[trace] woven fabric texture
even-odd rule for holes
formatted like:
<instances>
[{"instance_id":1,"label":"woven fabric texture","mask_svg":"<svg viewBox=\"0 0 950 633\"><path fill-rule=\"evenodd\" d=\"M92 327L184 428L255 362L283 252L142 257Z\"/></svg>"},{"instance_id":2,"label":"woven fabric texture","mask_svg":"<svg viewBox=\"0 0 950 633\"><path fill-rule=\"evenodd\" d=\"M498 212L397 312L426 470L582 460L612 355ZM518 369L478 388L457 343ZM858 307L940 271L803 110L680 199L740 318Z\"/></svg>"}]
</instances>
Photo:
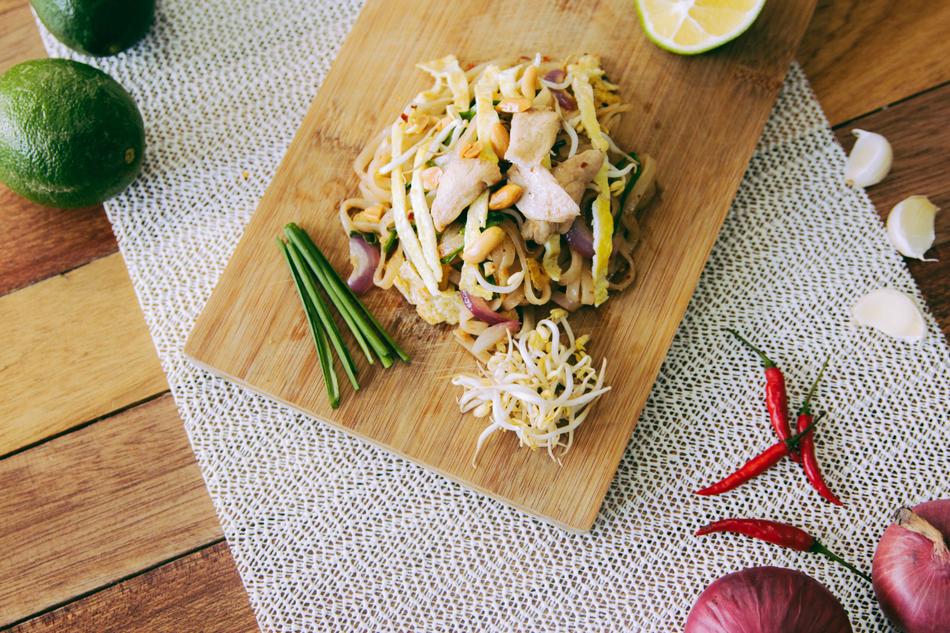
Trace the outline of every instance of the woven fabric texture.
<instances>
[{"instance_id":1,"label":"woven fabric texture","mask_svg":"<svg viewBox=\"0 0 950 633\"><path fill-rule=\"evenodd\" d=\"M886 285L905 290L926 310L906 266L890 246L866 194L842 186L844 157L800 68L794 64L592 532L578 535L550 526L195 368L181 355L184 342L360 8L358 2L162 0L154 29L143 44L113 58L90 60L128 87L144 112L148 144L143 175L106 208L191 441L260 625L266 631L524 631L679 630L694 599L716 577L749 565L798 567L827 585L844 602L857 631L888 631L867 584L822 559L736 538L690 536L695 527L725 516L757 516L789 521L817 533L830 548L867 570L878 537L896 506L950 495L949 352L931 316L923 344L904 344L851 324L848 310L858 295ZM758 362L721 332L725 324L754 335L786 368L794 407L826 357L831 359L816 405L829 412L817 441L827 477L848 505L834 509L806 486L795 464L785 463L733 493L705 500L689 492L725 473L773 440L760 397L762 376ZM47 49L55 56L75 56L44 33Z\"/></svg>"}]
</instances>

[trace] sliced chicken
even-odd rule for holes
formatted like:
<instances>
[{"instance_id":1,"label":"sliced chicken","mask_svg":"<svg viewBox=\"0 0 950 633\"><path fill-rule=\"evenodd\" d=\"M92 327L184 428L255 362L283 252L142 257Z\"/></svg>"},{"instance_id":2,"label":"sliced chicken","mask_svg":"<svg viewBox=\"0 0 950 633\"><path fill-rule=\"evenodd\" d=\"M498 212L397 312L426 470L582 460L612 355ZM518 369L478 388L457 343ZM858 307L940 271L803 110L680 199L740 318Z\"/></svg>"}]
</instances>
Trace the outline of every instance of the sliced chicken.
<instances>
[{"instance_id":1,"label":"sliced chicken","mask_svg":"<svg viewBox=\"0 0 950 633\"><path fill-rule=\"evenodd\" d=\"M526 240L530 240L540 244L544 242L554 233L563 233L567 232L572 224L572 221L557 223L527 219L523 222L521 230L522 235Z\"/></svg>"},{"instance_id":2,"label":"sliced chicken","mask_svg":"<svg viewBox=\"0 0 950 633\"><path fill-rule=\"evenodd\" d=\"M475 200L487 187L495 184L501 180L501 174L497 164L478 158L461 158L455 154L445 167L438 186L431 210L436 229L441 231L459 216L463 210Z\"/></svg>"},{"instance_id":3,"label":"sliced chicken","mask_svg":"<svg viewBox=\"0 0 950 633\"><path fill-rule=\"evenodd\" d=\"M552 173L557 181L574 201L579 204L588 185L593 179L603 164L604 154L597 149L589 149L565 160L554 168Z\"/></svg>"},{"instance_id":4,"label":"sliced chicken","mask_svg":"<svg viewBox=\"0 0 950 633\"><path fill-rule=\"evenodd\" d=\"M509 145L504 158L513 163L527 166L539 164L548 153L553 145L560 127L559 115L555 112L550 110L537 111L532 110L516 113L512 116Z\"/></svg>"},{"instance_id":5,"label":"sliced chicken","mask_svg":"<svg viewBox=\"0 0 950 633\"><path fill-rule=\"evenodd\" d=\"M524 192L516 204L517 208L527 219L555 223L565 222L580 214L579 206L557 181L549 170L539 165L527 167L522 165L513 164L507 173L509 181L522 187Z\"/></svg>"}]
</instances>

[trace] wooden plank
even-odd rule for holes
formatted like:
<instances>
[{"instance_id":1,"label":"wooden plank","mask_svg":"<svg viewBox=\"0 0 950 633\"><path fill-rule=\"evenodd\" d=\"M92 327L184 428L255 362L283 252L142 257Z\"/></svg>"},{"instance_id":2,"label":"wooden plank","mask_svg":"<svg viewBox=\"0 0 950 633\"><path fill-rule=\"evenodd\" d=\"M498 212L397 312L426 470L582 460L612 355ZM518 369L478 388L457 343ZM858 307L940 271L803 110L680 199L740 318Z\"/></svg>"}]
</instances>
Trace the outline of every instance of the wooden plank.
<instances>
[{"instance_id":1,"label":"wooden plank","mask_svg":"<svg viewBox=\"0 0 950 633\"><path fill-rule=\"evenodd\" d=\"M771 2L747 35L714 55L686 59L663 52L645 39L626 0L590 4L542 2L460 4L428 0L407 12L394 3L367 2L187 345L187 354L223 374L515 506L571 528L590 528L671 340L677 328L811 12L812 2ZM396 292L371 292L369 306L413 353L414 363L385 372L362 366L364 387L357 397L347 390L340 410L330 410L294 291L273 240L283 224L295 219L311 232L340 271L348 268L345 237L336 220L336 204L356 187L350 163L363 145L383 128L425 83L413 64L454 52L465 62L540 51L558 58L577 51L603 52L607 72L636 106L652 114L635 113L613 132L621 144L657 157L663 195L643 226L644 241L637 252L638 283L596 312L579 314L573 321L579 331L595 331L595 358L611 347L609 381L615 386L582 430L562 469L542 452L519 450L512 435L489 442L475 470L470 457L482 424L459 414L449 376L474 365L443 328L428 327ZM709 156L716 156L716 178L709 178ZM703 120L702 135L683 122Z\"/></svg>"},{"instance_id":2,"label":"wooden plank","mask_svg":"<svg viewBox=\"0 0 950 633\"><path fill-rule=\"evenodd\" d=\"M11 66L24 60L47 56L38 32L27 0L0 0L0 50L0 73L4 72Z\"/></svg>"},{"instance_id":3,"label":"wooden plank","mask_svg":"<svg viewBox=\"0 0 950 633\"><path fill-rule=\"evenodd\" d=\"M0 421L0 456L82 423L143 400L168 388L122 259L116 254L93 262L67 274L44 281L0 298Z\"/></svg>"},{"instance_id":4,"label":"wooden plank","mask_svg":"<svg viewBox=\"0 0 950 633\"><path fill-rule=\"evenodd\" d=\"M108 221L101 206L80 210L62 210L43 207L22 198L0 184L0 267L0 295L4 294L82 265L102 256L117 252L117 246ZM16 63L46 56L27 0L0 0L0 74Z\"/></svg>"},{"instance_id":5,"label":"wooden plank","mask_svg":"<svg viewBox=\"0 0 950 633\"><path fill-rule=\"evenodd\" d=\"M0 552L0 626L26 617L41 610L221 538L221 530L171 397L167 395L0 461Z\"/></svg>"},{"instance_id":6,"label":"wooden plank","mask_svg":"<svg viewBox=\"0 0 950 633\"><path fill-rule=\"evenodd\" d=\"M895 159L892 171L884 181L866 190L884 221L897 202L911 195L926 195L942 210L936 217L936 244L927 257L936 258L937 262L924 262L912 259L907 260L909 268L946 336L950 336L950 189L946 186L950 181L950 130L945 123L950 117L950 84L941 87L890 108L868 115L836 129L836 134L844 147L850 151L854 139L850 132L854 128L865 129L883 134L892 144Z\"/></svg>"},{"instance_id":7,"label":"wooden plank","mask_svg":"<svg viewBox=\"0 0 950 633\"><path fill-rule=\"evenodd\" d=\"M834 124L841 123L950 80L950 39L946 35L950 30L950 3L926 0L820 0L798 55L828 118Z\"/></svg>"},{"instance_id":8,"label":"wooden plank","mask_svg":"<svg viewBox=\"0 0 950 633\"><path fill-rule=\"evenodd\" d=\"M81 266L95 259L117 252L117 245L102 206L78 210L53 209L32 203L0 185L0 271L0 296L52 276Z\"/></svg>"},{"instance_id":9,"label":"wooden plank","mask_svg":"<svg viewBox=\"0 0 950 633\"><path fill-rule=\"evenodd\" d=\"M186 630L207 633L228 633L257 632L258 628L226 543L221 542L181 558L28 621L12 629L10 633L60 633L64 631L108 633L179 633Z\"/></svg>"}]
</instances>

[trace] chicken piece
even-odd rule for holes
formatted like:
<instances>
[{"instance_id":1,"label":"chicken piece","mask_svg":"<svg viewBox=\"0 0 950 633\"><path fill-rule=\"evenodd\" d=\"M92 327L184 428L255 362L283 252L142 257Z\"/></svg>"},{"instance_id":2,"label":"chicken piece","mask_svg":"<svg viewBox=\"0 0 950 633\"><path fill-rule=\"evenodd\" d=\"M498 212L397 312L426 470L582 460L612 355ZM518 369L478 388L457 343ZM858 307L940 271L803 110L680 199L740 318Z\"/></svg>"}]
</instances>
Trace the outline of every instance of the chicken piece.
<instances>
[{"instance_id":1,"label":"chicken piece","mask_svg":"<svg viewBox=\"0 0 950 633\"><path fill-rule=\"evenodd\" d=\"M605 154L595 149L589 149L565 160L554 168L552 173L557 181L574 201L579 204L588 185L592 181L603 164Z\"/></svg>"},{"instance_id":2,"label":"chicken piece","mask_svg":"<svg viewBox=\"0 0 950 633\"><path fill-rule=\"evenodd\" d=\"M480 158L462 158L453 154L452 158L445 167L438 186L431 210L436 230L441 231L459 216L463 210L475 200L487 187L495 184L501 180L501 174L497 164Z\"/></svg>"},{"instance_id":3,"label":"chicken piece","mask_svg":"<svg viewBox=\"0 0 950 633\"><path fill-rule=\"evenodd\" d=\"M507 161L524 166L538 165L548 153L553 145L560 127L559 115L555 112L550 110L530 110L523 112L516 113L512 116L509 145L504 157Z\"/></svg>"},{"instance_id":4,"label":"chicken piece","mask_svg":"<svg viewBox=\"0 0 950 633\"><path fill-rule=\"evenodd\" d=\"M539 165L529 167L513 164L507 173L509 181L522 187L524 192L515 205L527 219L555 223L568 221L580 214L579 206L557 181L549 170Z\"/></svg>"}]
</instances>

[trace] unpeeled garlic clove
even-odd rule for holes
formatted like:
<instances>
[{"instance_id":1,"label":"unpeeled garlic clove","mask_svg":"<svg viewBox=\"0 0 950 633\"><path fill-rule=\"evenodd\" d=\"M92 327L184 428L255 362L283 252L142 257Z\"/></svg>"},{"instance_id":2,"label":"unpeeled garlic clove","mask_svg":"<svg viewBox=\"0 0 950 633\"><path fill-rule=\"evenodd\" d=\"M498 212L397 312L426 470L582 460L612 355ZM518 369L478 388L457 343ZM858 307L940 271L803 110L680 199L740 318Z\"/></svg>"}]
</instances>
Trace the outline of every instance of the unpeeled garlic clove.
<instances>
[{"instance_id":1,"label":"unpeeled garlic clove","mask_svg":"<svg viewBox=\"0 0 950 633\"><path fill-rule=\"evenodd\" d=\"M886 138L879 134L855 128L852 132L857 138L846 163L845 172L845 181L847 185L860 187L864 188L878 183L886 177L890 170L893 158L892 149Z\"/></svg>"},{"instance_id":2,"label":"unpeeled garlic clove","mask_svg":"<svg viewBox=\"0 0 950 633\"><path fill-rule=\"evenodd\" d=\"M887 335L907 342L917 342L923 339L926 332L926 326L923 316L913 299L901 291L890 288L881 288L870 292L858 299L852 308L852 315L855 322L860 325L873 327Z\"/></svg>"},{"instance_id":3,"label":"unpeeled garlic clove","mask_svg":"<svg viewBox=\"0 0 950 633\"><path fill-rule=\"evenodd\" d=\"M886 224L888 237L893 246L904 256L924 260L926 251L930 249L935 240L935 216L938 209L926 196L915 195L899 202L889 213Z\"/></svg>"}]
</instances>

